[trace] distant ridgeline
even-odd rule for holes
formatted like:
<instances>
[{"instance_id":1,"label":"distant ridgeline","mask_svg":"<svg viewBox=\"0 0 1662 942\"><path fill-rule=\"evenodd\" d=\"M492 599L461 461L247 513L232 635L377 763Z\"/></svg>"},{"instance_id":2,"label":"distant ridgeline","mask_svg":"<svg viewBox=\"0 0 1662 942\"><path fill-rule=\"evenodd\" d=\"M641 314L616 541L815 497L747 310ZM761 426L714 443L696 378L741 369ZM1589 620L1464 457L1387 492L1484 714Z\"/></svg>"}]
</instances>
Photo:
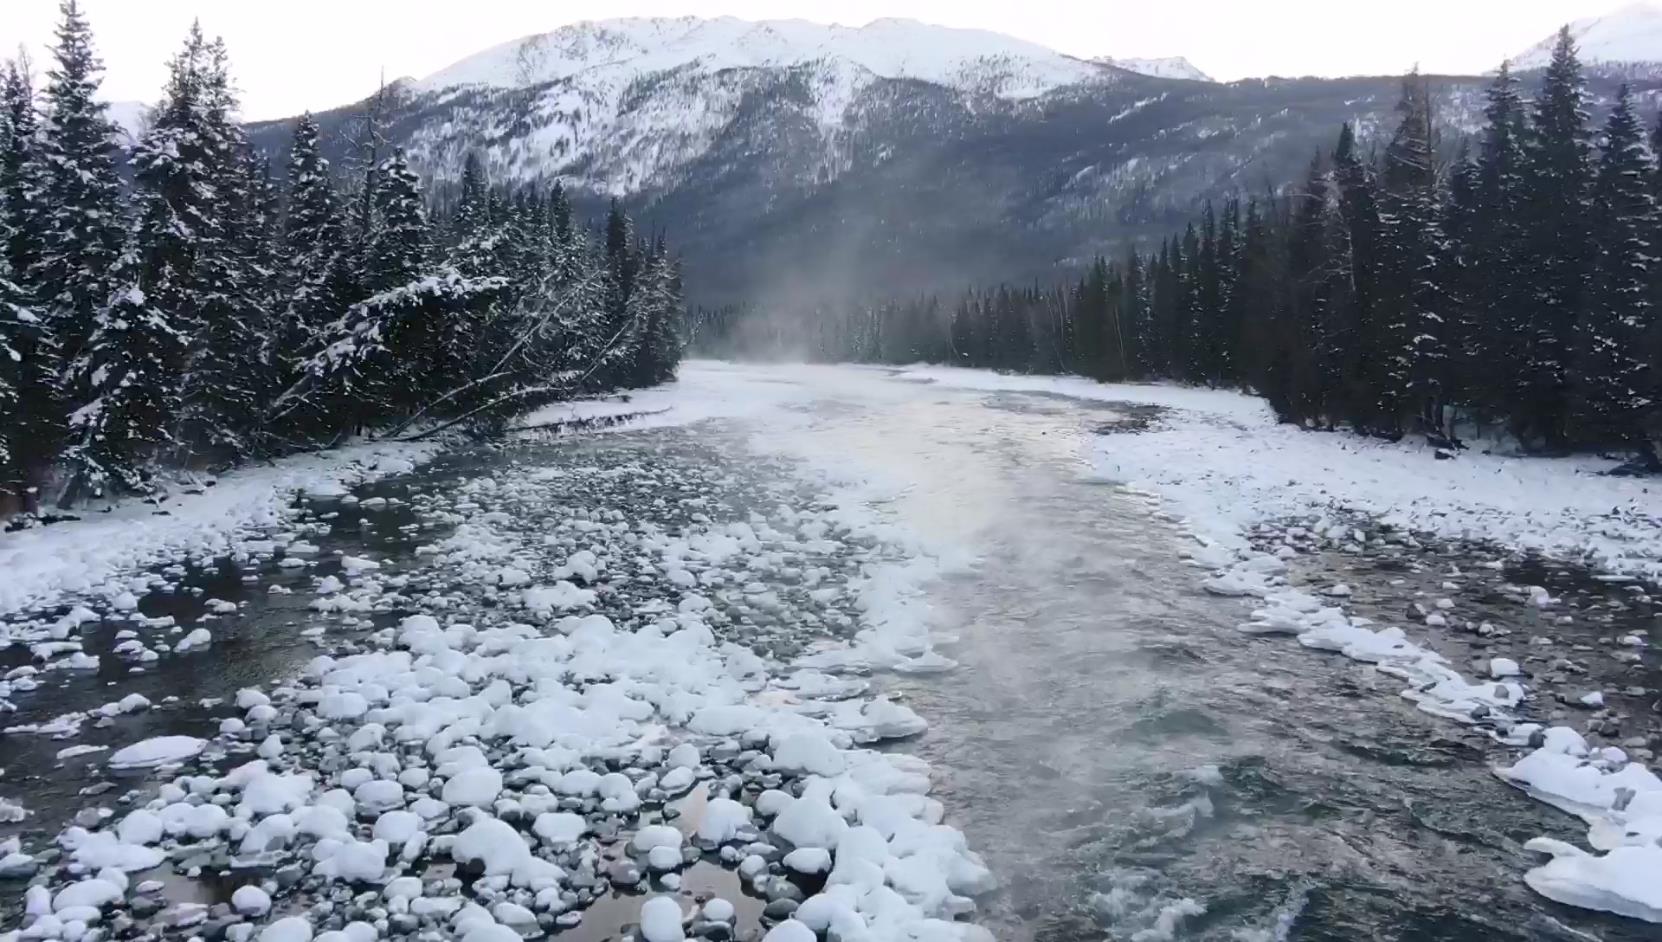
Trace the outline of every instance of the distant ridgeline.
<instances>
[{"instance_id":1,"label":"distant ridgeline","mask_svg":"<svg viewBox=\"0 0 1662 942\"><path fill-rule=\"evenodd\" d=\"M1659 471L1654 445L1662 434L1662 274L1657 149L1662 129L1648 133L1625 86L1596 134L1585 110L1582 71L1569 32L1560 34L1536 97L1526 104L1517 79L1504 67L1487 88L1484 128L1445 159L1425 77L1404 79L1396 129L1377 158L1360 153L1352 127L1345 123L1331 152L1318 153L1303 181L1265 196L1206 203L1201 218L1151 252L1095 261L1080 281L1060 287L1004 286L976 290L953 303L926 296L884 304L792 313L732 308L698 310L688 316L691 345L698 353L903 363L925 361L1031 372L1075 372L1104 379L1156 379L1241 387L1264 395L1285 421L1396 438L1414 431L1449 442L1464 434L1503 430L1526 447L1549 452L1583 449L1639 455L1636 467Z\"/></svg>"},{"instance_id":2,"label":"distant ridgeline","mask_svg":"<svg viewBox=\"0 0 1662 942\"><path fill-rule=\"evenodd\" d=\"M133 186L119 178L113 130L97 97L100 67L85 18L68 2L47 87L36 96L26 63L11 62L0 93L0 512L32 509L55 488L64 500L148 489L157 465L216 465L332 444L355 432L416 433L454 425L488 426L521 409L579 393L657 383L673 376L679 358L680 272L662 242L644 244L614 203L602 233L578 225L560 187L492 187L471 155L437 224L402 151L386 152L373 107L364 116L349 172L336 175L322 155L318 126L307 117L296 123L285 166L273 173L231 119L236 107L225 49L193 28L169 66L169 85L132 153Z\"/></svg>"}]
</instances>

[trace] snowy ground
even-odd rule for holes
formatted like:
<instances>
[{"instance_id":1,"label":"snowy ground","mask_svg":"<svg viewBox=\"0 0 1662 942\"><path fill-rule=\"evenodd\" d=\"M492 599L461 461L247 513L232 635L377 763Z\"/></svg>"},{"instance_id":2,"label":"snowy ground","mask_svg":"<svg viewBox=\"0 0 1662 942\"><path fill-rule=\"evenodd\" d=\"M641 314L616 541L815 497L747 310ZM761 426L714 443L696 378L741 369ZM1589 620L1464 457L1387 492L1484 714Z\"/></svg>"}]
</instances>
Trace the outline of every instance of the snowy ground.
<instances>
[{"instance_id":1,"label":"snowy ground","mask_svg":"<svg viewBox=\"0 0 1662 942\"><path fill-rule=\"evenodd\" d=\"M0 617L82 596L111 605L133 590L118 579L157 562L245 552L245 542L281 524L296 492L341 493L350 485L408 471L437 452L436 445L379 443L353 446L251 466L176 488L167 500L155 503L126 500L109 509L90 507L76 512L81 519L0 535Z\"/></svg>"},{"instance_id":2,"label":"snowy ground","mask_svg":"<svg viewBox=\"0 0 1662 942\"><path fill-rule=\"evenodd\" d=\"M334 454L226 476L203 493L69 523L0 537L0 652L27 644L33 661L0 679L0 710L108 661L207 658L260 604L205 600L213 630L137 611L147 592L190 592L184 560L228 556L250 580L308 600L303 632L323 654L291 676L273 676L221 703L162 703L90 687L78 712L36 717L10 735L63 738L58 760L117 785L61 826L55 845L0 841L0 878L32 873L20 937L85 938L89 928L290 942L353 940L433 932L487 942L580 926L616 902L648 942L737 932L787 942L833 928L838 938L985 938L964 916L992 879L930 790L926 764L867 744L920 732L925 720L865 678L873 670L925 678L954 666L936 647L932 592L942 576L973 576L989 508L1013 497L941 459L941 445L978 427L942 427L933 389L1012 390L1153 407L1145 429L1015 443L1079 461L1185 531L1195 583L1254 609L1242 628L1375 665L1423 712L1483 731L1518 758L1496 774L1588 823L1586 850L1556 839L1532 845L1553 858L1527 875L1537 892L1569 904L1662 922L1662 786L1642 745L1616 746L1534 709L1542 688L1520 657L1451 664L1426 637L1462 622L1464 576L1449 576L1450 606L1428 597L1399 628L1355 616L1343 585L1312 586L1302 572L1325 554L1414 549L1417 540L1469 540L1580 561L1614 580L1662 575L1662 533L1647 482L1599 477L1596 463L1466 455L1444 462L1416 449L1277 427L1259 402L1235 394L950 370L688 363L678 384L608 401L550 406L523 424L641 413L605 463L584 461L582 439L524 443L372 501L362 534L348 525L346 484L406 470L429 453L405 447ZM149 711L207 710L218 730L76 745L83 722L116 731ZM226 899L176 898L151 869L167 860L175 871L220 873ZM1136 938L1167 938L1200 910L1181 900L1154 909ZM836 418L848 402L907 431L901 437L852 433ZM9 802L18 771L0 772L0 821L30 812ZM1567 619L1559 598L1523 587L1522 604ZM1584 704L1590 728L1624 718L1602 702ZM116 651L83 650L83 636L115 628ZM730 438L676 427L721 418ZM1648 653L1655 630L1610 642ZM289 506L296 488L313 494L303 511Z\"/></svg>"}]
</instances>

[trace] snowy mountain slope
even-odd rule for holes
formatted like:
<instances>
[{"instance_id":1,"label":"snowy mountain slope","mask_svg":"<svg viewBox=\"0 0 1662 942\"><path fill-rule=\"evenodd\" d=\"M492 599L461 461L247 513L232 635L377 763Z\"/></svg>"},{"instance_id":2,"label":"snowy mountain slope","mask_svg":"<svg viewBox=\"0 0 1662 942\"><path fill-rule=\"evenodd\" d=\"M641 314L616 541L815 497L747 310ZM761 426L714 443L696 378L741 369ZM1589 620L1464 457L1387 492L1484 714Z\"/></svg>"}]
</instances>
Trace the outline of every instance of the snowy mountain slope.
<instances>
[{"instance_id":1,"label":"snowy mountain slope","mask_svg":"<svg viewBox=\"0 0 1662 942\"><path fill-rule=\"evenodd\" d=\"M785 69L824 64L844 83L858 83L870 77L918 80L1012 98L1032 97L1059 86L1088 80L1102 74L1097 66L1037 45L990 32L934 26L904 19L881 19L859 28L816 24L801 20L747 21L730 17L681 19L637 18L584 22L497 46L448 67L415 84L417 94L465 84L516 89L580 76L588 87L618 88L646 75L675 71L700 74L747 68Z\"/></svg>"},{"instance_id":2,"label":"snowy mountain slope","mask_svg":"<svg viewBox=\"0 0 1662 942\"><path fill-rule=\"evenodd\" d=\"M1154 58L1128 58L1100 57L1092 61L1117 68L1153 77L1179 79L1210 82L1215 80L1192 64L1185 56Z\"/></svg>"},{"instance_id":3,"label":"snowy mountain slope","mask_svg":"<svg viewBox=\"0 0 1662 942\"><path fill-rule=\"evenodd\" d=\"M1577 42L1583 63L1611 66L1662 65L1662 3L1640 2L1603 16L1579 20L1570 24L1570 32ZM1555 32L1513 59L1512 64L1515 70L1543 68L1548 64L1557 38Z\"/></svg>"},{"instance_id":4,"label":"snowy mountain slope","mask_svg":"<svg viewBox=\"0 0 1662 942\"><path fill-rule=\"evenodd\" d=\"M485 50L403 88L414 100L447 108L453 118L414 135L409 144L418 163L447 166L478 141L512 135L512 144L490 155L494 172L521 179L554 172L581 177L598 190L621 195L661 183L712 146L716 136L757 95L783 94L796 104L799 117L811 126L827 165L839 164L835 140L853 105L874 82L893 80L929 83L981 100L1026 101L1063 86L1117 80L1117 72L1033 44L991 33L931 26L907 20L881 19L859 29L789 20L753 22L730 18L622 19L580 23ZM510 126L496 120L506 110L515 116Z\"/></svg>"},{"instance_id":5,"label":"snowy mountain slope","mask_svg":"<svg viewBox=\"0 0 1662 942\"><path fill-rule=\"evenodd\" d=\"M624 197L643 229L667 232L686 254L688 296L696 303L756 302L830 303L998 280L1053 280L1092 258L1182 228L1207 200L1258 192L1300 178L1314 153L1331 149L1341 122L1351 122L1368 146L1390 132L1401 85L1398 77L1267 79L1222 83L1149 75L1070 58L1004 37L886 20L858 30L791 22L680 19L591 22L488 50L423 79L395 83L383 130L445 201L468 152L479 154L493 180L562 182L585 213L599 211L610 196ZM1486 78L1436 77L1437 111L1451 149L1481 124ZM330 159L341 167L364 110L356 104L317 115ZM283 160L294 128L289 120L253 124L250 137L272 158ZM1591 84L1596 112L1614 91L1608 76Z\"/></svg>"}]
</instances>

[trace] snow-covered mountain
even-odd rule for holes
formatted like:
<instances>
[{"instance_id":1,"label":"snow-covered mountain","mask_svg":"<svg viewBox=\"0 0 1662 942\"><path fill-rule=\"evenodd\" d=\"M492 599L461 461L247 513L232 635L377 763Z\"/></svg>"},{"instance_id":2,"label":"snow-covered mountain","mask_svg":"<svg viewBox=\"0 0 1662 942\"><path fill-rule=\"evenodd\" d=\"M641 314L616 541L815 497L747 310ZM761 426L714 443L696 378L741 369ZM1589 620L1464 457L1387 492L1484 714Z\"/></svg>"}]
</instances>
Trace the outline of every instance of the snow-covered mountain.
<instances>
[{"instance_id":1,"label":"snow-covered mountain","mask_svg":"<svg viewBox=\"0 0 1662 942\"><path fill-rule=\"evenodd\" d=\"M579 23L493 47L400 88L409 99L455 105L456 120L424 128L410 140L416 162L446 167L479 142L513 133L512 145L487 155L493 171L513 177L577 173L598 189L620 195L659 185L714 146L717 137L758 95L786 94L822 152L827 173L846 161L838 144L872 87L891 82L924 82L970 101L1019 103L1063 87L1116 81L1123 73L1027 42L989 32L948 28L887 18L856 29L795 20L755 21L685 17L620 19ZM515 129L496 123L504 105L515 112Z\"/></svg>"},{"instance_id":2,"label":"snow-covered mountain","mask_svg":"<svg viewBox=\"0 0 1662 942\"><path fill-rule=\"evenodd\" d=\"M382 128L444 201L468 154L478 154L493 180L564 184L584 212L598 211L609 196L623 197L643 228L666 232L686 253L689 296L698 303L888 295L988 280L1039 280L1184 224L1207 199L1223 199L1301 177L1314 152L1330 149L1343 121L1371 142L1389 131L1400 89L1399 77L1268 79L1213 83L1182 59L1088 61L999 35L885 19L857 29L800 22L681 18L613 20L578 24L486 50L426 77L393 83ZM1480 126L1485 78L1438 78L1436 112L1454 133ZM316 115L337 166L362 127L361 104ZM280 162L292 137L293 119L251 125L254 142Z\"/></svg>"},{"instance_id":3,"label":"snow-covered mountain","mask_svg":"<svg viewBox=\"0 0 1662 942\"><path fill-rule=\"evenodd\" d=\"M645 76L666 73L713 75L729 69L787 69L807 66L822 71L830 83L842 86L831 93L834 99L846 99L857 85L872 78L912 79L1010 98L1029 98L1059 86L1089 80L1102 72L1092 63L1075 59L1038 45L991 32L935 26L904 19L880 19L858 29L796 20L746 21L731 17L683 18L635 18L582 22L487 49L416 83L417 93L464 85L517 88L577 78L589 89L618 91Z\"/></svg>"},{"instance_id":4,"label":"snow-covered mountain","mask_svg":"<svg viewBox=\"0 0 1662 942\"><path fill-rule=\"evenodd\" d=\"M1185 56L1154 58L1126 58L1102 57L1092 60L1106 65L1148 76L1196 81L1214 81L1211 77L1191 63Z\"/></svg>"},{"instance_id":5,"label":"snow-covered mountain","mask_svg":"<svg viewBox=\"0 0 1662 942\"><path fill-rule=\"evenodd\" d=\"M1581 60L1588 65L1613 67L1662 66L1662 5L1654 2L1639 2L1603 16L1578 20L1570 24L1570 32L1578 44ZM1549 63L1557 37L1555 32L1514 58L1511 63L1516 70L1543 68Z\"/></svg>"}]
</instances>

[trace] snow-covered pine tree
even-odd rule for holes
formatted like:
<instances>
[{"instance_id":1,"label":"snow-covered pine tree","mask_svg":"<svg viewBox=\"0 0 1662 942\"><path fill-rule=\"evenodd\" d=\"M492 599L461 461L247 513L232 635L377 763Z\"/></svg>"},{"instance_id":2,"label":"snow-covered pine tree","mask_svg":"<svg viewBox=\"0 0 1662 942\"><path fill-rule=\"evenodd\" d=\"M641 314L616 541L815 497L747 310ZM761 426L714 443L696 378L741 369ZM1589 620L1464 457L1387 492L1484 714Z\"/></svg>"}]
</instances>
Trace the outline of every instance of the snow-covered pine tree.
<instances>
[{"instance_id":1,"label":"snow-covered pine tree","mask_svg":"<svg viewBox=\"0 0 1662 942\"><path fill-rule=\"evenodd\" d=\"M29 62L21 53L18 58L8 61L0 78L0 238L5 239L0 260L14 285L32 296L40 258L42 239L42 169L38 123Z\"/></svg>"},{"instance_id":2,"label":"snow-covered pine tree","mask_svg":"<svg viewBox=\"0 0 1662 942\"><path fill-rule=\"evenodd\" d=\"M141 285L146 281L145 264L133 249L121 256L110 279L118 286L98 311L87 346L70 371L80 402L70 417L68 445L63 459L69 476L62 503L65 507L84 497L143 492L150 485L154 460L171 441L168 430L178 408L178 366L188 338L176 329L174 317L151 302Z\"/></svg>"},{"instance_id":3,"label":"snow-covered pine tree","mask_svg":"<svg viewBox=\"0 0 1662 942\"><path fill-rule=\"evenodd\" d=\"M28 294L0 273L0 504L9 499L19 511L30 512L36 509L62 438L62 417L58 391L59 368L50 333L42 319L32 310Z\"/></svg>"},{"instance_id":4,"label":"snow-covered pine tree","mask_svg":"<svg viewBox=\"0 0 1662 942\"><path fill-rule=\"evenodd\" d=\"M1330 267L1328 231L1329 177L1319 153L1312 161L1301 190L1295 192L1290 223L1288 253L1287 325L1276 341L1286 347L1283 397L1291 417L1300 421L1323 420L1331 422L1331 399L1336 390L1327 385L1326 352L1333 343L1328 331L1332 320L1329 272Z\"/></svg>"},{"instance_id":5,"label":"snow-covered pine tree","mask_svg":"<svg viewBox=\"0 0 1662 942\"><path fill-rule=\"evenodd\" d=\"M81 354L111 296L111 274L120 258L124 239L120 186L114 163L113 128L98 97L102 64L94 51L90 27L75 0L64 0L53 54L55 63L43 93L45 109L41 135L42 175L41 256L38 274L31 280L40 290L41 311L65 358L71 362Z\"/></svg>"},{"instance_id":6,"label":"snow-covered pine tree","mask_svg":"<svg viewBox=\"0 0 1662 942\"><path fill-rule=\"evenodd\" d=\"M1566 26L1560 33L1535 104L1531 131L1525 139L1521 201L1522 245L1529 263L1515 272L1528 287L1520 297L1524 315L1523 350L1514 375L1511 416L1514 432L1523 440L1558 450L1568 445L1566 425L1571 362L1576 325L1585 306L1590 255L1588 223L1592 172L1583 75L1573 37Z\"/></svg>"},{"instance_id":7,"label":"snow-covered pine tree","mask_svg":"<svg viewBox=\"0 0 1662 942\"><path fill-rule=\"evenodd\" d=\"M1218 281L1217 315L1214 339L1218 382L1231 385L1239 381L1239 360L1237 347L1239 335L1239 313L1236 301L1238 280L1240 237L1240 212L1238 199L1231 198L1225 202L1220 218L1216 251L1219 274Z\"/></svg>"},{"instance_id":8,"label":"snow-covered pine tree","mask_svg":"<svg viewBox=\"0 0 1662 942\"><path fill-rule=\"evenodd\" d=\"M222 41L205 42L194 25L177 68L194 63L196 95L188 107L198 157L188 169L193 190L200 195L191 209L195 241L188 285L191 344L181 387L180 444L197 456L219 461L242 459L261 450L263 406L275 382L265 351L271 319L264 275L257 268L262 236L256 228L258 194L251 151L235 118L236 101L229 73L228 57ZM174 120L173 87L170 82L170 98L158 114L157 125ZM155 160L139 149L140 171Z\"/></svg>"},{"instance_id":9,"label":"snow-covered pine tree","mask_svg":"<svg viewBox=\"0 0 1662 942\"><path fill-rule=\"evenodd\" d=\"M308 111L297 122L287 162L287 204L282 226L280 290L288 298L278 318L274 357L280 372L279 385L285 388L299 378L302 365L320 346L320 333L340 317L356 297L345 242L344 224L327 161L322 154L319 125ZM284 423L287 431L304 440L315 438L316 429L306 429L307 421Z\"/></svg>"},{"instance_id":10,"label":"snow-covered pine tree","mask_svg":"<svg viewBox=\"0 0 1662 942\"><path fill-rule=\"evenodd\" d=\"M1474 328L1467 345L1473 357L1465 362L1470 374L1461 379L1471 391L1469 398L1480 419L1487 421L1501 418L1511 410L1516 377L1520 374L1528 348L1530 302L1524 295L1521 273L1523 181L1528 122L1517 79L1504 61L1486 93L1485 124L1477 155L1476 217L1469 231L1473 279L1484 288L1471 299Z\"/></svg>"},{"instance_id":11,"label":"snow-covered pine tree","mask_svg":"<svg viewBox=\"0 0 1662 942\"><path fill-rule=\"evenodd\" d=\"M1342 417L1359 430L1371 429L1378 416L1369 380L1370 364L1380 351L1376 310L1378 304L1380 239L1379 199L1377 183L1371 169L1358 153L1353 127L1348 122L1342 126L1333 156L1334 176L1344 228L1341 262L1345 267L1338 273L1350 289L1348 310L1338 310L1336 317L1342 326L1337 343L1344 376L1343 401L1349 413Z\"/></svg>"},{"instance_id":12,"label":"snow-covered pine tree","mask_svg":"<svg viewBox=\"0 0 1662 942\"><path fill-rule=\"evenodd\" d=\"M400 149L381 164L376 173L377 185L374 200L374 217L376 224L370 235L366 283L368 290L375 293L406 285L418 278L426 268L431 252L431 238L418 177L409 167L405 154Z\"/></svg>"},{"instance_id":13,"label":"snow-covered pine tree","mask_svg":"<svg viewBox=\"0 0 1662 942\"><path fill-rule=\"evenodd\" d=\"M9 496L24 512L35 509L62 440L64 419L59 374L61 369L53 333L36 308L41 236L41 171L37 122L27 59L21 55L8 63L0 80L0 244L0 496Z\"/></svg>"},{"instance_id":14,"label":"snow-covered pine tree","mask_svg":"<svg viewBox=\"0 0 1662 942\"><path fill-rule=\"evenodd\" d=\"M1443 428L1442 374L1446 366L1441 315L1440 258L1446 247L1440 226L1440 207L1435 159L1436 143L1428 83L1416 70L1404 79L1402 98L1397 108L1402 117L1384 156L1380 221L1381 272L1374 370L1371 381L1378 417L1373 431L1393 438L1402 435L1415 415L1429 431Z\"/></svg>"},{"instance_id":15,"label":"snow-covered pine tree","mask_svg":"<svg viewBox=\"0 0 1662 942\"><path fill-rule=\"evenodd\" d=\"M1193 381L1213 385L1218 382L1221 356L1218 346L1220 335L1218 329L1221 282L1217 249L1217 222L1214 206L1209 199L1204 203L1196 255L1192 262L1193 282L1189 297L1185 344L1188 351L1189 371Z\"/></svg>"},{"instance_id":16,"label":"snow-covered pine tree","mask_svg":"<svg viewBox=\"0 0 1662 942\"><path fill-rule=\"evenodd\" d=\"M1277 351L1273 339L1285 303L1282 282L1285 276L1286 262L1272 218L1274 210L1263 206L1256 200L1249 200L1243 225L1237 289L1242 320L1239 344L1244 381L1263 391L1263 377L1267 375Z\"/></svg>"},{"instance_id":17,"label":"snow-covered pine tree","mask_svg":"<svg viewBox=\"0 0 1662 942\"><path fill-rule=\"evenodd\" d=\"M1127 254L1122 282L1122 308L1130 374L1136 376L1145 376L1151 373L1149 346L1152 342L1148 269L1143 260L1133 248ZM1236 310L1232 294L1230 303L1226 309L1225 318L1228 322ZM1238 202L1232 204L1238 216ZM1238 271L1238 265L1232 270Z\"/></svg>"},{"instance_id":18,"label":"snow-covered pine tree","mask_svg":"<svg viewBox=\"0 0 1662 942\"><path fill-rule=\"evenodd\" d=\"M1653 280L1656 274L1654 248L1659 218L1650 179L1654 166L1628 85L1623 85L1603 131L1593 194L1593 277L1585 311L1577 326L1569 435L1575 443L1596 448L1641 448L1654 468L1657 459L1644 432L1646 414L1653 406L1653 383L1645 343L1654 317Z\"/></svg>"},{"instance_id":19,"label":"snow-covered pine tree","mask_svg":"<svg viewBox=\"0 0 1662 942\"><path fill-rule=\"evenodd\" d=\"M108 494L112 489L137 490L146 484L159 447L179 440L172 434L179 416L180 395L189 373L194 330L200 326L202 293L198 281L198 257L213 237L211 156L204 126L204 69L208 47L194 26L183 49L172 59L165 101L133 154L138 219L128 252L122 257L114 290L98 313L82 353L71 365L70 380L76 406L70 422L71 497L77 490Z\"/></svg>"},{"instance_id":20,"label":"snow-covered pine tree","mask_svg":"<svg viewBox=\"0 0 1662 942\"><path fill-rule=\"evenodd\" d=\"M641 311L642 327L636 354L635 380L641 385L655 385L673 379L680 356L680 342L675 328L682 314L674 267L665 250L660 246L649 258L640 275L640 284L632 298Z\"/></svg>"},{"instance_id":21,"label":"snow-covered pine tree","mask_svg":"<svg viewBox=\"0 0 1662 942\"><path fill-rule=\"evenodd\" d=\"M1443 206L1442 226L1450 248L1442 256L1443 271L1439 279L1444 291L1443 315L1448 367L1444 375L1444 395L1449 404L1459 409L1460 417L1482 416L1486 410L1483 381L1491 369L1484 361L1486 349L1490 346L1484 317L1487 313L1486 296L1491 287L1482 281L1482 248L1487 235L1478 230L1483 225L1482 170L1478 162L1470 157L1469 149L1463 146L1450 174L1449 195Z\"/></svg>"}]
</instances>

